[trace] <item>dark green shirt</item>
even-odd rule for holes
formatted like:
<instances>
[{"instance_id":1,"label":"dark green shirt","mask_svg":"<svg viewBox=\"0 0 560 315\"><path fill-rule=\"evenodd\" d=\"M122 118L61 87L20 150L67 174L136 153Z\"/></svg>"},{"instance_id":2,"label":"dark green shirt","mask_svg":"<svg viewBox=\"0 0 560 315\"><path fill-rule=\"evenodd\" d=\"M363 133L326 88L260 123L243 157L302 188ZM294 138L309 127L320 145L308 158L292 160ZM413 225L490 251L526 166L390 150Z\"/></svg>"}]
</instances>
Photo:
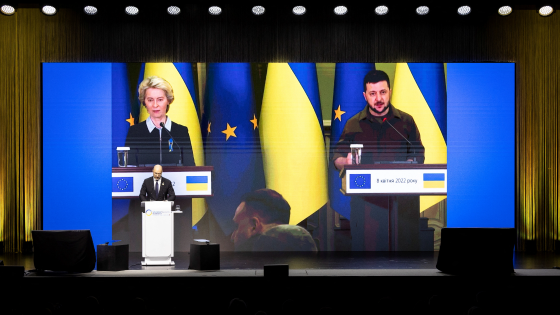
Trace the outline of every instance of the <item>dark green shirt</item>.
<instances>
[{"instance_id":1,"label":"dark green shirt","mask_svg":"<svg viewBox=\"0 0 560 315\"><path fill-rule=\"evenodd\" d=\"M389 111L384 122L379 120L369 112L369 106L366 104L365 108L347 121L340 138L336 144L333 157L333 161L340 157L346 157L350 150L350 144L363 144L362 155L362 164L373 164L374 162L389 161L404 161L416 158L417 163L423 163L425 159L424 150L418 129L411 115L399 110L389 103ZM389 123L395 128L393 129L389 124Z\"/></svg>"}]
</instances>

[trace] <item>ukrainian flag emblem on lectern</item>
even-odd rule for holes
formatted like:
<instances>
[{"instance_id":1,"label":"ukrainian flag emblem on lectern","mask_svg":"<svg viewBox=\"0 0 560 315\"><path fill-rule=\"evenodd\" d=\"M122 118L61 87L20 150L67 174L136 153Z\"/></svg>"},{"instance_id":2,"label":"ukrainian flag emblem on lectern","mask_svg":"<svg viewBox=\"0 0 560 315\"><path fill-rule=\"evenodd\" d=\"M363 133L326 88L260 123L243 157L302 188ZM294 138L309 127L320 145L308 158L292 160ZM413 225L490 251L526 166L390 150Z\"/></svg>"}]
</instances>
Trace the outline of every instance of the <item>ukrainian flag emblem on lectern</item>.
<instances>
[{"instance_id":1,"label":"ukrainian flag emblem on lectern","mask_svg":"<svg viewBox=\"0 0 560 315\"><path fill-rule=\"evenodd\" d=\"M443 173L424 173L423 176L423 187L426 188L445 188L445 174Z\"/></svg>"},{"instance_id":2,"label":"ukrainian flag emblem on lectern","mask_svg":"<svg viewBox=\"0 0 560 315\"><path fill-rule=\"evenodd\" d=\"M208 186L209 180L208 176L186 176L186 190L189 191L206 191L208 190Z\"/></svg>"}]
</instances>

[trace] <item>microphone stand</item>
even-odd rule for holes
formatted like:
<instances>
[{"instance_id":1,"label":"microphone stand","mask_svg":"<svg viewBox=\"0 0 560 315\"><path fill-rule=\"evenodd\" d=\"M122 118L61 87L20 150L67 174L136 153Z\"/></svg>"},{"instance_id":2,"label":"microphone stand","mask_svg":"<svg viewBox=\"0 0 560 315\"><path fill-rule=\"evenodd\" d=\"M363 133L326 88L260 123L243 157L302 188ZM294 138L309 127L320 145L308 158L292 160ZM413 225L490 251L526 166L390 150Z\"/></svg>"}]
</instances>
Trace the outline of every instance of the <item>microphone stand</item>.
<instances>
[{"instance_id":1,"label":"microphone stand","mask_svg":"<svg viewBox=\"0 0 560 315\"><path fill-rule=\"evenodd\" d=\"M387 119L388 118L384 118L383 121L383 122L387 122L402 138L408 142L413 149L414 158L414 162L418 162L416 160L416 155L415 148L410 141L399 132Z\"/></svg>"},{"instance_id":2,"label":"microphone stand","mask_svg":"<svg viewBox=\"0 0 560 315\"><path fill-rule=\"evenodd\" d=\"M165 126L163 122L160 122L160 126L165 130L173 141L175 143L176 143L179 149L180 156L179 159L179 163L176 165L179 166L183 166L182 163L182 149L179 144L179 143L174 140L170 132ZM161 151L161 136L160 138L160 153Z\"/></svg>"}]
</instances>

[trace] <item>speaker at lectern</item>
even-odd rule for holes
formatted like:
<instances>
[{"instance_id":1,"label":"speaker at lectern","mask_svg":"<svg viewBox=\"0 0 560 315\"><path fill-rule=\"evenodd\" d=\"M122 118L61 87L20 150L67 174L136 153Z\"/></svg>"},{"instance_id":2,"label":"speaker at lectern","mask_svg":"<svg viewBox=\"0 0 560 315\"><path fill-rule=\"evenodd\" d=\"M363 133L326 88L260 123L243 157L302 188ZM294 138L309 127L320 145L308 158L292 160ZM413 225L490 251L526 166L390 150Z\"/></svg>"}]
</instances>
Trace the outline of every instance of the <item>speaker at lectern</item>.
<instances>
[{"instance_id":1,"label":"speaker at lectern","mask_svg":"<svg viewBox=\"0 0 560 315\"><path fill-rule=\"evenodd\" d=\"M174 215L182 213L182 211L172 211L174 201L145 201L141 203L144 210L142 214L142 256L144 260L141 265L176 265L172 259L174 256Z\"/></svg>"}]
</instances>

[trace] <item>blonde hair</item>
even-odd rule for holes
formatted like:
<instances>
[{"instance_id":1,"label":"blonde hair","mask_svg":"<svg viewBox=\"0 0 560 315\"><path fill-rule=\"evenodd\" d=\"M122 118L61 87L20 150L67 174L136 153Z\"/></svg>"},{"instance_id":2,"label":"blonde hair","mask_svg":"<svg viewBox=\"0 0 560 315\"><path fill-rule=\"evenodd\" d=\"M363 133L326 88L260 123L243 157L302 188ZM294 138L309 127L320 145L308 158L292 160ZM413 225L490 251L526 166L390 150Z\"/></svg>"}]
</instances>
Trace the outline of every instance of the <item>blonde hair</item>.
<instances>
[{"instance_id":1,"label":"blonde hair","mask_svg":"<svg viewBox=\"0 0 560 315\"><path fill-rule=\"evenodd\" d=\"M140 84L138 91L139 96L139 100L141 104L145 106L145 98L146 90L150 88L155 88L160 89L164 91L169 104L166 111L168 113L170 106L174 99L173 89L169 82L162 78L157 76L152 76L143 80Z\"/></svg>"}]
</instances>

